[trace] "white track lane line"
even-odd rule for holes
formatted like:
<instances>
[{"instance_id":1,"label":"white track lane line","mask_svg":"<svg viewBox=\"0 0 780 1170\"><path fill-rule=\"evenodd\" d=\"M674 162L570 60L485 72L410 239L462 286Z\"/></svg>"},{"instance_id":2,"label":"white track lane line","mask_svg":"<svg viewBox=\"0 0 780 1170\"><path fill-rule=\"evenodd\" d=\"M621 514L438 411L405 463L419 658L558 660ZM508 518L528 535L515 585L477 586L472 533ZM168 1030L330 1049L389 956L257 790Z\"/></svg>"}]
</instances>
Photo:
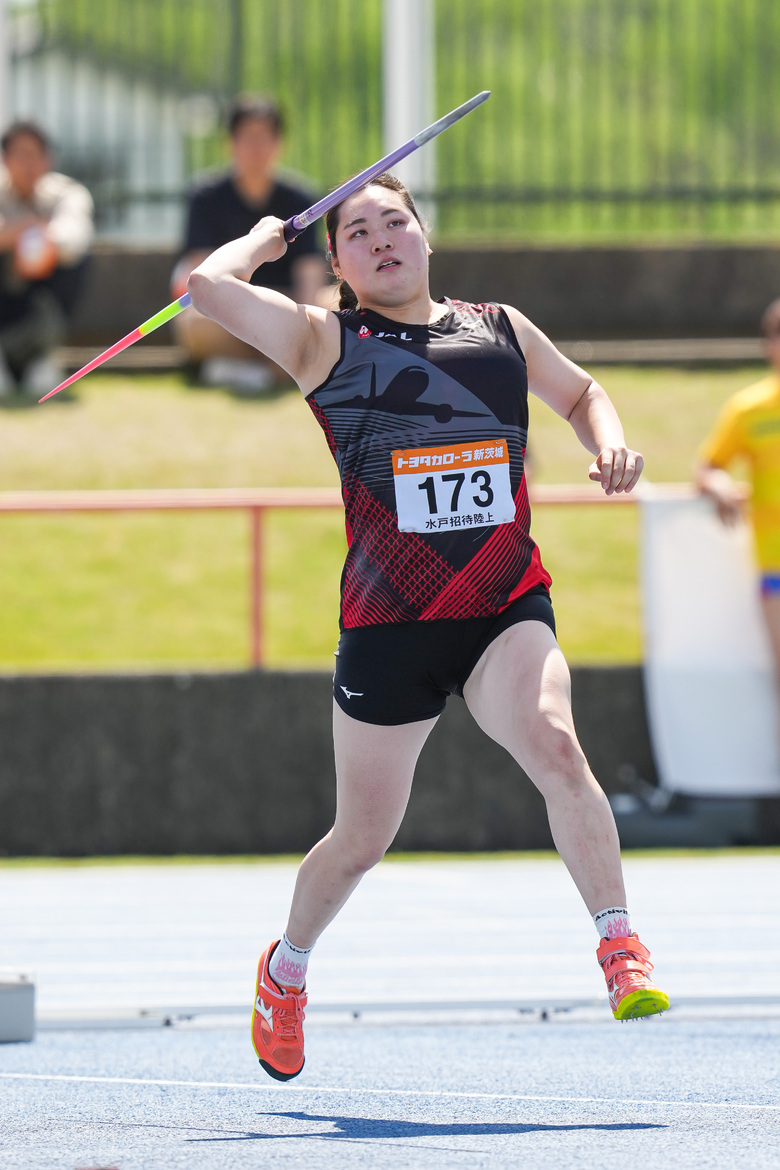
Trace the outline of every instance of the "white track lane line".
<instances>
[{"instance_id":1,"label":"white track lane line","mask_svg":"<svg viewBox=\"0 0 780 1170\"><path fill-rule=\"evenodd\" d=\"M582 1104L619 1105L780 1111L780 1105L733 1102L683 1101L647 1099L550 1096L518 1094L499 1094L453 1091L435 1091L431 1090L350 1088L325 1086L287 1085L260 1085L253 1083L107 1077L97 1077L63 1074L10 1073L0 1072L0 1079L50 1081L101 1084L114 1084L211 1089L225 1089L267 1092L355 1095L398 1096L429 1098L453 1098Z\"/></svg>"}]
</instances>

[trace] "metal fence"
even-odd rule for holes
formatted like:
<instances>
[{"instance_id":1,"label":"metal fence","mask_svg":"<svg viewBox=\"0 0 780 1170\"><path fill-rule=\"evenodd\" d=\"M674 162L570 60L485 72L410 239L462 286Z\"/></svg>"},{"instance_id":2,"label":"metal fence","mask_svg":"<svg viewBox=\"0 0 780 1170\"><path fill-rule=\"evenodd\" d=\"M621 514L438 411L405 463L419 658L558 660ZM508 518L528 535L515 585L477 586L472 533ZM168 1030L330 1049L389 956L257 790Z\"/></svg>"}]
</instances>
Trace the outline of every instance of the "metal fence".
<instances>
[{"instance_id":1,"label":"metal fence","mask_svg":"<svg viewBox=\"0 0 780 1170\"><path fill-rule=\"evenodd\" d=\"M439 238L588 241L700 238L771 239L780 232L780 4L775 0L435 0L436 110L441 113L484 87L494 91L491 102L437 144L435 205ZM382 153L382 0L25 0L10 0L12 108L18 114L36 114L46 120L62 147L61 166L91 183L105 230L133 231L133 220L156 223L161 235L175 232L182 192L194 172L225 161L225 142L217 120L224 101L242 89L276 93L289 115L286 164L324 190Z\"/></svg>"},{"instance_id":2,"label":"metal fence","mask_svg":"<svg viewBox=\"0 0 780 1170\"><path fill-rule=\"evenodd\" d=\"M248 512L250 520L248 660L253 669L264 666L264 622L265 564L264 525L266 514L277 509L328 509L343 510L343 499L338 488L213 488L208 489L45 491L0 492L0 514L50 514L57 515L93 513L239 511ZM529 494L532 506L611 506L637 503L637 496L624 494L608 497L595 486L557 484L531 486ZM683 484L664 485L665 494L687 497L697 493L692 486Z\"/></svg>"}]
</instances>

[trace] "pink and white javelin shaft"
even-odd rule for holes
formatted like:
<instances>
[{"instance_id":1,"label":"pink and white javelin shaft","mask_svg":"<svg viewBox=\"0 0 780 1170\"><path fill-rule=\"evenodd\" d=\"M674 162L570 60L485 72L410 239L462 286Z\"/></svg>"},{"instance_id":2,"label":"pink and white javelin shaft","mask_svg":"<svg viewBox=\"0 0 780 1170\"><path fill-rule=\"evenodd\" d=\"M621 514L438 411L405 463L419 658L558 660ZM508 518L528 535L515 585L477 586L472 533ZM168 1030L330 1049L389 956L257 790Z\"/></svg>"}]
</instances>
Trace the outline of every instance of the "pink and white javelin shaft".
<instances>
[{"instance_id":1,"label":"pink and white javelin shaft","mask_svg":"<svg viewBox=\"0 0 780 1170\"><path fill-rule=\"evenodd\" d=\"M335 206L448 128L490 97L490 91L482 91L420 132L407 142L349 180L307 209L286 221L284 225L285 240L289 243L309 225ZM43 402L96 368L141 338L167 322L191 304L190 294L184 294L92 360L39 400Z\"/></svg>"}]
</instances>

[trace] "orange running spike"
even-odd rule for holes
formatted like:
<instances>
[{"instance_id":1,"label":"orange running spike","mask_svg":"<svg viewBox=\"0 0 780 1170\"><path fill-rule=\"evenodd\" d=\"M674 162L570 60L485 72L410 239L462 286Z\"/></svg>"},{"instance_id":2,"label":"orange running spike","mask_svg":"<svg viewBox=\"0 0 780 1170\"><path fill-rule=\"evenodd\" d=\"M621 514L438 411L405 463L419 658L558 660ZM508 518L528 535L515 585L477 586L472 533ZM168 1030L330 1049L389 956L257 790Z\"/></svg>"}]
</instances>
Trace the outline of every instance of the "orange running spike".
<instances>
[{"instance_id":1,"label":"orange running spike","mask_svg":"<svg viewBox=\"0 0 780 1170\"><path fill-rule=\"evenodd\" d=\"M663 1012L669 1008L669 996L653 985L648 977L653 969L649 951L640 941L635 932L630 937L602 939L597 951L597 959L602 968L606 979L610 1005L614 1017L619 1020L634 1019Z\"/></svg>"},{"instance_id":2,"label":"orange running spike","mask_svg":"<svg viewBox=\"0 0 780 1170\"><path fill-rule=\"evenodd\" d=\"M261 1065L270 1076L281 1081L286 1081L300 1074L304 1064L304 1041L303 1034L304 1008L307 1002L306 990L299 992L281 987L271 978L268 968L270 959L278 944L279 939L268 947L259 959L255 997L251 1026L252 1042Z\"/></svg>"}]
</instances>

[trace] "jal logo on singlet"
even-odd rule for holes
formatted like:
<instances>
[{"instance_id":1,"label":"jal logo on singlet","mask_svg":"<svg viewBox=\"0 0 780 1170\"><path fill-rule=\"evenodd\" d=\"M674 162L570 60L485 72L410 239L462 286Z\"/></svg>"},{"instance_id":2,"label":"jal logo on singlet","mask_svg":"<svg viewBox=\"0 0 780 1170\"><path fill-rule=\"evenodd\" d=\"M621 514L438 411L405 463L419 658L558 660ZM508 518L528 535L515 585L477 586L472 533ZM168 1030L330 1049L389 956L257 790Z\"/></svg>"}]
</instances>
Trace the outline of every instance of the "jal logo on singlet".
<instances>
[{"instance_id":1,"label":"jal logo on singlet","mask_svg":"<svg viewBox=\"0 0 780 1170\"><path fill-rule=\"evenodd\" d=\"M397 339L405 341L412 341L413 339L405 330L398 334L390 332L380 331L375 334L378 339L389 338ZM358 338L362 340L373 335L366 325L361 325L358 334Z\"/></svg>"},{"instance_id":2,"label":"jal logo on singlet","mask_svg":"<svg viewBox=\"0 0 780 1170\"><path fill-rule=\"evenodd\" d=\"M511 491L508 448L505 441L483 444L466 444L392 451L392 457L399 531L425 533L463 528L472 528L509 523L515 519L515 506Z\"/></svg>"}]
</instances>

